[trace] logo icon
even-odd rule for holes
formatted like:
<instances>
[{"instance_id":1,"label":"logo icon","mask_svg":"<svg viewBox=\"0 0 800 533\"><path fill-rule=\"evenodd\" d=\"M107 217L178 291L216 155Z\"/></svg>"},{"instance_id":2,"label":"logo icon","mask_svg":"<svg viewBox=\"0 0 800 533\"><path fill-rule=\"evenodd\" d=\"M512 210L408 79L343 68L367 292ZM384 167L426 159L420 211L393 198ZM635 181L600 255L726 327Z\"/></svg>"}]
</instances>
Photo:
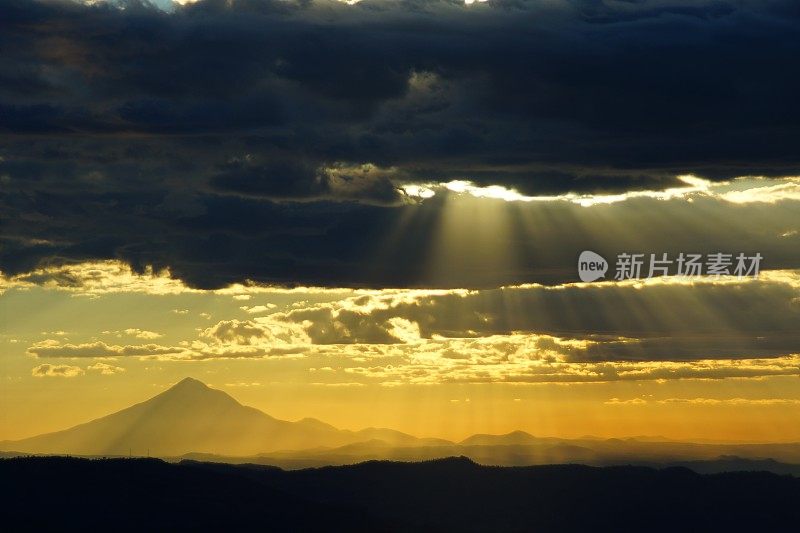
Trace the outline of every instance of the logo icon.
<instances>
[{"instance_id":1,"label":"logo icon","mask_svg":"<svg viewBox=\"0 0 800 533\"><path fill-rule=\"evenodd\" d=\"M600 255L592 251L587 250L581 253L578 260L578 270L579 278L584 282L591 282L604 277L608 269L608 262Z\"/></svg>"}]
</instances>

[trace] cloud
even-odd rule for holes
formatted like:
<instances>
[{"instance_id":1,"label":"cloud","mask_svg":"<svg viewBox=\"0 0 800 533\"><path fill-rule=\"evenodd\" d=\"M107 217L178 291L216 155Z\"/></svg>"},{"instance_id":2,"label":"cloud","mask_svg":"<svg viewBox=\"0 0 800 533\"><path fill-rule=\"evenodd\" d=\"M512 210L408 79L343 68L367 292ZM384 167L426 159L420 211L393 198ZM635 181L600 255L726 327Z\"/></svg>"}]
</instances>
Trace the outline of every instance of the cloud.
<instances>
[{"instance_id":1,"label":"cloud","mask_svg":"<svg viewBox=\"0 0 800 533\"><path fill-rule=\"evenodd\" d=\"M436 333L426 336L419 322L398 318L382 321L390 341L317 343L309 333L332 326L315 323L307 317L298 323L273 315L249 320L230 319L201 330L195 339L182 341L178 347L151 345L118 346L101 343L68 344L53 340L40 341L29 347L28 354L39 357L122 357L182 361L196 361L212 359L262 359L272 357L297 357L306 359L309 372L338 379L317 379L314 383L356 383L389 386L404 384L481 383L584 383L626 381L653 381L699 379L760 379L773 376L800 376L800 356L796 352L796 339L790 336L779 336L777 343L748 345L739 337L718 335L710 341L677 332L673 335L683 341L623 337L589 333L555 335L532 331L491 332L486 330L468 332L471 336L446 336ZM93 365L89 369L107 373L115 368ZM339 325L340 333L351 339L347 326ZM627 290L637 292L652 290L631 287ZM357 302L368 307L368 298ZM740 284L730 284L738 291ZM351 301L342 307L356 305ZM398 296L400 300L413 298Z\"/></svg>"},{"instance_id":2,"label":"cloud","mask_svg":"<svg viewBox=\"0 0 800 533\"><path fill-rule=\"evenodd\" d=\"M316 168L290 163L277 164L273 162L258 164L253 156L249 156L229 162L223 171L212 177L210 181L211 188L220 193L231 193L250 197L300 201L309 201L327 199L359 201L366 203L385 204L396 204L401 202L403 198L399 189L392 180L392 173L383 171L370 163L353 167L340 164L330 167L322 167Z\"/></svg>"},{"instance_id":3,"label":"cloud","mask_svg":"<svg viewBox=\"0 0 800 533\"><path fill-rule=\"evenodd\" d=\"M169 269L164 269L156 273L150 267L138 273L130 265L118 260L103 260L45 266L26 273L10 276L0 272L0 294L9 289L26 290L34 288L63 291L79 296L94 298L112 294L135 293L154 295L202 294L211 293L230 297L235 300L248 300L255 295L274 294L319 294L342 295L354 293L349 288L289 287L258 284L251 282L237 283L212 291L201 290L189 286L171 273ZM264 305L240 307L243 311L257 313L276 308L274 304L269 303ZM176 308L171 311L177 315L189 315L190 309ZM64 332L50 332L58 335ZM204 316L208 313L199 313Z\"/></svg>"},{"instance_id":4,"label":"cloud","mask_svg":"<svg viewBox=\"0 0 800 533\"><path fill-rule=\"evenodd\" d=\"M127 370L124 368L108 364L106 363L98 362L91 365L87 366L87 370L92 371L98 372L102 375L113 375L124 372Z\"/></svg>"},{"instance_id":5,"label":"cloud","mask_svg":"<svg viewBox=\"0 0 800 533\"><path fill-rule=\"evenodd\" d=\"M110 345L100 341L76 344L63 344L55 340L45 340L34 343L27 350L27 354L41 358L49 358L53 357L64 358L99 358L125 356L157 356L174 355L182 353L185 349L178 347L163 346L156 344L132 345Z\"/></svg>"},{"instance_id":6,"label":"cloud","mask_svg":"<svg viewBox=\"0 0 800 533\"><path fill-rule=\"evenodd\" d=\"M292 205L229 197L203 196L208 212L185 219L151 212L153 201L130 197L97 199L97 205L82 205L83 200L63 196L50 206L29 204L23 209L15 199L4 213L0 266L3 272L2 287L44 286L94 296L120 292L144 292L169 295L205 289L222 290L234 286L227 294L246 296L268 287L435 288L482 288L531 283L554 285L577 280L576 255L590 249L611 260L620 252L657 253L762 253L762 269L800 269L796 235L791 234L800 213L800 201L788 198L775 204L762 202L732 203L720 197L760 181L713 188L714 193L667 200L645 197L585 207L570 201L515 202L450 193L414 204L390 208L358 205L336 206L318 203ZM107 238L104 244L96 240L96 225L104 226ZM67 209L56 225L46 213ZM121 217L129 222L120 226Z\"/></svg>"},{"instance_id":7,"label":"cloud","mask_svg":"<svg viewBox=\"0 0 800 533\"><path fill-rule=\"evenodd\" d=\"M300 356L309 349L310 341L302 325L286 322L273 321L268 317L260 317L252 320L241 321L236 319L223 320L207 328L199 330L197 338L182 341L179 346L169 346L153 343L133 345L118 345L97 341L73 344L51 339L36 342L27 348L27 354L39 358L105 358L132 357L141 359L180 360L263 358L274 356ZM106 374L125 370L103 363L98 363L88 368Z\"/></svg>"},{"instance_id":8,"label":"cloud","mask_svg":"<svg viewBox=\"0 0 800 533\"><path fill-rule=\"evenodd\" d=\"M559 2L504 0L467 6L448 0L409 3L365 0L353 6L331 1L200 1L164 12L146 4L5 1L0 96L0 157L0 271L21 283L67 287L78 264L130 264L132 276L113 285L104 271L80 289L98 295L133 287L148 272L147 290L170 294L190 288L221 289L233 284L370 288L480 288L531 283L558 284L574 280L574 256L585 248L608 254L661 242L670 252L703 243L704 251L761 251L774 269L800 268L796 237L777 238L797 221L798 195L793 177L800 172L795 131L800 123L800 76L790 66L800 51L795 35L800 19L791 1ZM715 189L736 176L766 176L745 189ZM438 184L437 195L424 200L405 193L410 185ZM557 199L523 206L500 206L508 195ZM715 193L690 192L682 175L705 179ZM444 222L454 220L463 235L448 235ZM468 194L441 184L470 183ZM482 253L492 247L514 251L506 256Z\"/></svg>"},{"instance_id":9,"label":"cloud","mask_svg":"<svg viewBox=\"0 0 800 533\"><path fill-rule=\"evenodd\" d=\"M555 195L527 196L499 185L477 186L469 181L457 180L445 183L407 184L402 186L402 190L409 196L424 199L443 193L467 194L476 198L488 198L514 202L565 202L574 203L585 207L629 201L634 199L649 198L663 201L677 199L686 199L690 202L703 197L719 199L735 204L766 203L772 204L783 201L800 201L800 178L788 177L770 180L760 177L741 177L731 180L717 183L691 175L675 176L681 185L660 190L638 190L615 193L570 193Z\"/></svg>"},{"instance_id":10,"label":"cloud","mask_svg":"<svg viewBox=\"0 0 800 533\"><path fill-rule=\"evenodd\" d=\"M163 334L147 330L142 330L138 328L129 328L124 330L124 333L128 335L143 339L152 339L159 338L163 336Z\"/></svg>"},{"instance_id":11,"label":"cloud","mask_svg":"<svg viewBox=\"0 0 800 533\"><path fill-rule=\"evenodd\" d=\"M762 398L758 399L744 398L729 398L725 399L705 398L668 398L666 399L658 400L657 403L667 404L678 403L683 403L697 405L720 405L743 406L753 405L757 406L772 405L800 405L800 399L782 398Z\"/></svg>"},{"instance_id":12,"label":"cloud","mask_svg":"<svg viewBox=\"0 0 800 533\"><path fill-rule=\"evenodd\" d=\"M150 339L150 340L158 338L163 337L163 334L147 330L143 330L138 328L128 328L124 330L114 331L104 331L101 333L109 335L113 335L117 337L129 336L141 339Z\"/></svg>"},{"instance_id":13,"label":"cloud","mask_svg":"<svg viewBox=\"0 0 800 533\"><path fill-rule=\"evenodd\" d=\"M21 44L4 63L6 131L64 136L90 132L112 136L134 132L141 136L203 134L202 140L170 139L181 148L180 162L191 162L188 151L216 170L216 187L280 198L338 196L320 171L339 159L352 169L373 159L404 172L445 177L464 173L478 183L494 178L522 190L584 190L631 187L669 181L669 170L698 168L716 176L732 169L796 167L784 129L797 125L798 111L791 101L799 80L791 69L779 68L794 58L798 49L791 36L798 20L790 2L720 1L625 4L570 2L501 1L472 6L441 0L412 5L365 0L352 7L336 2L222 2L207 0L166 13L140 5L134 10L98 5L9 3L5 42ZM384 199L381 188L355 197ZM151 164L165 164L150 143ZM226 139L222 151L204 139ZM112 41L104 29L119 29ZM232 162L248 162L244 172ZM305 161L298 166L274 161Z\"/></svg>"},{"instance_id":14,"label":"cloud","mask_svg":"<svg viewBox=\"0 0 800 533\"><path fill-rule=\"evenodd\" d=\"M643 405L648 403L646 399L640 398L634 398L622 400L616 397L610 399L603 404L608 405Z\"/></svg>"},{"instance_id":15,"label":"cloud","mask_svg":"<svg viewBox=\"0 0 800 533\"><path fill-rule=\"evenodd\" d=\"M791 406L800 405L800 399L784 398L724 398L720 399L716 398L700 398L669 398L654 400L642 398L634 398L622 400L618 398L612 398L604 403L607 405L644 405L649 403L662 404L679 404L709 406Z\"/></svg>"},{"instance_id":16,"label":"cloud","mask_svg":"<svg viewBox=\"0 0 800 533\"><path fill-rule=\"evenodd\" d=\"M577 362L544 356L536 350L524 349L508 350L509 339L483 339L469 342L444 341L445 346L430 343L422 349L397 348L390 350L376 348L369 359L345 369L346 373L383 385L411 384L426 385L449 383L508 383L525 384L548 383L583 383L629 381L656 381L697 379L762 378L772 376L800 376L800 357L796 355L766 359L730 359L679 361L641 361ZM447 349L461 357L446 357ZM510 343L519 345L519 340Z\"/></svg>"},{"instance_id":17,"label":"cloud","mask_svg":"<svg viewBox=\"0 0 800 533\"><path fill-rule=\"evenodd\" d=\"M470 181L456 180L447 183L407 184L401 188L407 195L424 199L446 191L459 194L467 194L476 198L484 198L497 199L512 202L571 202L586 207L601 204L611 204L638 198L651 198L661 200L667 200L679 198L692 198L697 195L716 196L714 189L719 186L709 181L690 175L676 176L681 185L661 190L637 190L612 194L570 193L555 195L528 196L500 185L478 186ZM774 201L786 198L795 199L795 195L781 188L775 192ZM746 203L750 197L729 197L721 194L721 198L739 203Z\"/></svg>"},{"instance_id":18,"label":"cloud","mask_svg":"<svg viewBox=\"0 0 800 533\"><path fill-rule=\"evenodd\" d=\"M309 385L323 387L343 388L362 387L366 385L363 383L355 382L313 382Z\"/></svg>"},{"instance_id":19,"label":"cloud","mask_svg":"<svg viewBox=\"0 0 800 533\"><path fill-rule=\"evenodd\" d=\"M712 278L691 279L670 277L641 281L566 284L558 286L528 285L469 291L389 291L355 295L339 300L309 304L270 315L270 320L301 326L315 345L355 344L402 344L441 339L535 339L537 350L568 361L673 360L781 356L795 353L798 345L800 279L796 271L772 271L760 279Z\"/></svg>"},{"instance_id":20,"label":"cloud","mask_svg":"<svg viewBox=\"0 0 800 533\"><path fill-rule=\"evenodd\" d=\"M633 280L567 284L552 286L533 284L478 290L451 289L423 290L316 290L293 293L286 310L246 319L227 318L200 329L174 346L155 343L115 344L94 340L85 342L45 339L30 345L28 354L38 357L136 357L185 360L219 358L251 358L330 355L353 360L409 357L409 353L472 365L519 361L539 361L552 363L665 362L780 358L797 354L800 315L800 273L796 271L766 271L759 279L662 277L645 281ZM153 332L129 328L115 334L152 337ZM671 370L666 366L646 372L664 372L669 379ZM696 368L680 367L680 375ZM238 288L224 293L237 294Z\"/></svg>"},{"instance_id":21,"label":"cloud","mask_svg":"<svg viewBox=\"0 0 800 533\"><path fill-rule=\"evenodd\" d=\"M32 376L37 377L62 377L69 378L78 376L84 374L84 370L77 366L41 364L33 368L31 372Z\"/></svg>"},{"instance_id":22,"label":"cloud","mask_svg":"<svg viewBox=\"0 0 800 533\"><path fill-rule=\"evenodd\" d=\"M136 272L128 265L120 261L106 260L102 261L71 263L45 266L14 276L7 276L0 273L0 290L15 289L28 289L34 287L69 291L83 296L96 297L108 294L123 292L139 292L156 295L177 294L192 291L180 281L171 277L168 270L155 272L149 267L140 272Z\"/></svg>"},{"instance_id":23,"label":"cloud","mask_svg":"<svg viewBox=\"0 0 800 533\"><path fill-rule=\"evenodd\" d=\"M431 348L426 351L395 349L392 357L373 355L374 359L345 369L347 373L365 380L387 386L405 384L428 385L448 383L510 383L519 385L545 383L589 383L627 381L706 380L761 378L775 376L800 376L800 358L796 355L769 359L719 360L624 362L619 361L595 363L544 359L524 352L517 353L512 357L502 357L503 351L480 346L484 353L477 349L462 358L441 357L439 351Z\"/></svg>"},{"instance_id":24,"label":"cloud","mask_svg":"<svg viewBox=\"0 0 800 533\"><path fill-rule=\"evenodd\" d=\"M241 306L240 309L250 314L255 314L264 313L276 308L278 306L270 303L265 305L245 306Z\"/></svg>"},{"instance_id":25,"label":"cloud","mask_svg":"<svg viewBox=\"0 0 800 533\"><path fill-rule=\"evenodd\" d=\"M774 203L785 200L800 200L800 180L796 178L781 183L773 184L767 184L757 187L741 190L736 190L725 193L721 196L726 200L735 203L747 203L758 202L774 204Z\"/></svg>"},{"instance_id":26,"label":"cloud","mask_svg":"<svg viewBox=\"0 0 800 533\"><path fill-rule=\"evenodd\" d=\"M213 326L201 331L200 336L209 339L216 344L227 345L234 344L243 346L262 345L267 345L271 346L282 345L304 344L310 342L301 325L274 321L266 317L242 321L236 319L220 321Z\"/></svg>"}]
</instances>

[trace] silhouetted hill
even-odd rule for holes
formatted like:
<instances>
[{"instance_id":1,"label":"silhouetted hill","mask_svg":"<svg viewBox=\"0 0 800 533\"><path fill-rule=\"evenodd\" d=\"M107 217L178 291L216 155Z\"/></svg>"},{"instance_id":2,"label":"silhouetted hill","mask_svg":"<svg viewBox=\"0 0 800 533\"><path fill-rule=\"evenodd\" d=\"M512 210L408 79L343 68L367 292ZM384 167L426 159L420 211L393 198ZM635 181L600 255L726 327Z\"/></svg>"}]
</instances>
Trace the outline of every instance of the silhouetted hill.
<instances>
[{"instance_id":1,"label":"silhouetted hill","mask_svg":"<svg viewBox=\"0 0 800 533\"><path fill-rule=\"evenodd\" d=\"M159 529L164 530L208 528L308 531L603 531L695 531L738 530L767 531L794 530L800 521L800 479L766 473L737 473L702 475L683 468L610 467L604 468L571 465L505 468L480 466L463 457L418 463L369 462L351 466L289 471L264 466L190 462L171 464L156 460L87 460L63 458L20 458L0 460L0 479L6 520L20 520L31 529L47 528Z\"/></svg>"},{"instance_id":2,"label":"silhouetted hill","mask_svg":"<svg viewBox=\"0 0 800 533\"><path fill-rule=\"evenodd\" d=\"M370 428L357 431L341 430L320 420L308 418L295 422L280 420L251 407L244 406L224 392L210 388L199 381L187 378L155 397L99 419L61 431L15 441L0 441L0 455L39 454L62 454L91 457L104 456L152 456L177 459L185 457L234 463L255 462L296 469L326 465L342 465L373 460L420 461L463 455L481 464L511 466L576 463L600 466L623 464L664 465L674 464L691 466L699 471L737 470L750 468L741 461L756 461L759 469L797 473L800 466L800 443L725 444L670 441L659 437L634 437L617 439L537 437L521 430L502 435L476 434L457 444L443 439L421 438L390 429ZM739 462L718 460L723 456L740 458Z\"/></svg>"},{"instance_id":3,"label":"silhouetted hill","mask_svg":"<svg viewBox=\"0 0 800 533\"><path fill-rule=\"evenodd\" d=\"M385 531L389 529L368 516L363 511L324 503L289 494L235 473L170 464L156 459L116 459L94 460L57 457L0 459L0 489L3 495L3 521L6 526L15 524L29 531L53 530L60 531L84 530L113 531L239 530L254 528L287 531L317 531L328 530Z\"/></svg>"},{"instance_id":4,"label":"silhouetted hill","mask_svg":"<svg viewBox=\"0 0 800 533\"><path fill-rule=\"evenodd\" d=\"M232 463L257 462L293 469L329 465L344 465L371 460L416 461L439 459L452 456L466 456L480 464L504 466L522 466L573 463L601 466L626 465L631 464L662 467L671 465L686 466L702 473L745 470L763 470L800 475L800 446L796 444L703 444L672 442L642 442L617 439L601 440L577 440L541 439L541 443L531 440L531 444L458 444L431 446L391 446L381 441L367 441L334 448L264 453L256 457L238 458L193 455L189 458Z\"/></svg>"},{"instance_id":5,"label":"silhouetted hill","mask_svg":"<svg viewBox=\"0 0 800 533\"><path fill-rule=\"evenodd\" d=\"M800 478L800 465L783 463L770 459L749 459L732 456L723 456L717 459L706 461L685 461L672 463L668 466L677 466L684 467L702 474L728 472L770 472L782 475L792 475Z\"/></svg>"},{"instance_id":6,"label":"silhouetted hill","mask_svg":"<svg viewBox=\"0 0 800 533\"><path fill-rule=\"evenodd\" d=\"M545 438L540 438L523 431L515 431L502 435L480 434L473 435L461 441L459 444L465 446L481 446L504 445L532 445L536 444L557 442L557 439Z\"/></svg>"},{"instance_id":7,"label":"silhouetted hill","mask_svg":"<svg viewBox=\"0 0 800 533\"><path fill-rule=\"evenodd\" d=\"M177 456L193 452L240 456L254 455L270 451L340 446L370 439L381 439L394 445L406 445L427 442L394 430L372 428L356 432L338 429L318 420L308 418L297 422L279 420L251 407L244 406L224 392L210 388L198 380L186 378L169 389L148 400L102 418L61 431L15 441L0 442L1 450L42 454L99 455Z\"/></svg>"},{"instance_id":8,"label":"silhouetted hill","mask_svg":"<svg viewBox=\"0 0 800 533\"><path fill-rule=\"evenodd\" d=\"M605 462L601 460L581 463L591 466L644 466L654 468L683 467L702 474L708 474L728 472L769 472L782 475L791 475L800 478L800 465L780 462L770 459L751 459L732 456L722 456L716 459L704 460L670 461L641 461L633 457L616 462ZM268 455L264 456L244 457L216 456L212 454L186 454L180 459L208 462L235 464L254 464L278 467L291 470L329 466L353 464L359 462L355 458L362 455L328 455L315 458L305 458L301 455L293 456L289 454L278 457ZM521 466L533 466L524 462L530 457L523 455L515 456L511 450L498 450L493 447L477 447L474 456L496 459L502 456L510 462L515 461ZM450 450L450 446L446 448L436 447L437 456L426 459L416 459L416 461L441 459L449 456L438 455L438 452ZM424 455L419 451L427 449L433 457L433 448L407 448L409 454ZM406 457L395 460L413 463L413 458ZM493 465L488 461L475 461L480 464ZM14 457L18 455L5 455L0 451L0 457ZM555 462L543 462L542 464L566 464Z\"/></svg>"}]
</instances>

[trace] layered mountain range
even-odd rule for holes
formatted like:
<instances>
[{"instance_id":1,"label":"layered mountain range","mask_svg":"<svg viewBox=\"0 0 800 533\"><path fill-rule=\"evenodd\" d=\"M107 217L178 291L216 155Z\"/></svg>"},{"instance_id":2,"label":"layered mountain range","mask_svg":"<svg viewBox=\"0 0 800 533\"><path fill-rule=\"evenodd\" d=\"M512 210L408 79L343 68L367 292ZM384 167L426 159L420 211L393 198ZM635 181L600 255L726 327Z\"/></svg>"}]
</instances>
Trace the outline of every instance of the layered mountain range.
<instances>
[{"instance_id":1,"label":"layered mountain range","mask_svg":"<svg viewBox=\"0 0 800 533\"><path fill-rule=\"evenodd\" d=\"M196 379L186 378L165 391L145 401L104 417L60 431L15 441L0 441L0 449L5 455L26 454L61 454L83 456L149 456L169 458L187 458L234 463L260 463L292 468L353 463L375 459L410 461L438 459L453 456L466 456L479 463L511 466L562 463L578 463L600 465L633 463L647 465L681 464L700 471L755 469L800 474L800 443L743 444L680 442L661 437L633 437L621 439L537 437L521 430L502 435L476 434L458 442L432 438L420 438L391 429L368 428L357 431L344 430L310 417L294 422L277 419L257 409L243 405L225 392L211 388Z\"/></svg>"}]
</instances>

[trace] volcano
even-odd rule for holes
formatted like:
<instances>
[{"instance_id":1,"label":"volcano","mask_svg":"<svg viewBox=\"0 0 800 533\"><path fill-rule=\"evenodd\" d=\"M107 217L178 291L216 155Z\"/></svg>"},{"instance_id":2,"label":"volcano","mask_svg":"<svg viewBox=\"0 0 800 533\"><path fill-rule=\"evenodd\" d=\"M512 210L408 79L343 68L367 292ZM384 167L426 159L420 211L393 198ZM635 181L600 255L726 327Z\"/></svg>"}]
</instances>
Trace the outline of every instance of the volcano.
<instances>
[{"instance_id":1,"label":"volcano","mask_svg":"<svg viewBox=\"0 0 800 533\"><path fill-rule=\"evenodd\" d=\"M341 446L371 439L378 439L394 445L412 445L422 439L389 429L370 428L359 431L341 430L315 419L308 418L295 422L279 420L257 409L243 405L225 392L211 388L196 379L186 378L165 391L143 402L106 416L65 430L16 441L6 441L0 444L3 450L42 454L95 455L132 455L174 456L195 452L223 455L245 456L280 450L298 450L312 448Z\"/></svg>"}]
</instances>

